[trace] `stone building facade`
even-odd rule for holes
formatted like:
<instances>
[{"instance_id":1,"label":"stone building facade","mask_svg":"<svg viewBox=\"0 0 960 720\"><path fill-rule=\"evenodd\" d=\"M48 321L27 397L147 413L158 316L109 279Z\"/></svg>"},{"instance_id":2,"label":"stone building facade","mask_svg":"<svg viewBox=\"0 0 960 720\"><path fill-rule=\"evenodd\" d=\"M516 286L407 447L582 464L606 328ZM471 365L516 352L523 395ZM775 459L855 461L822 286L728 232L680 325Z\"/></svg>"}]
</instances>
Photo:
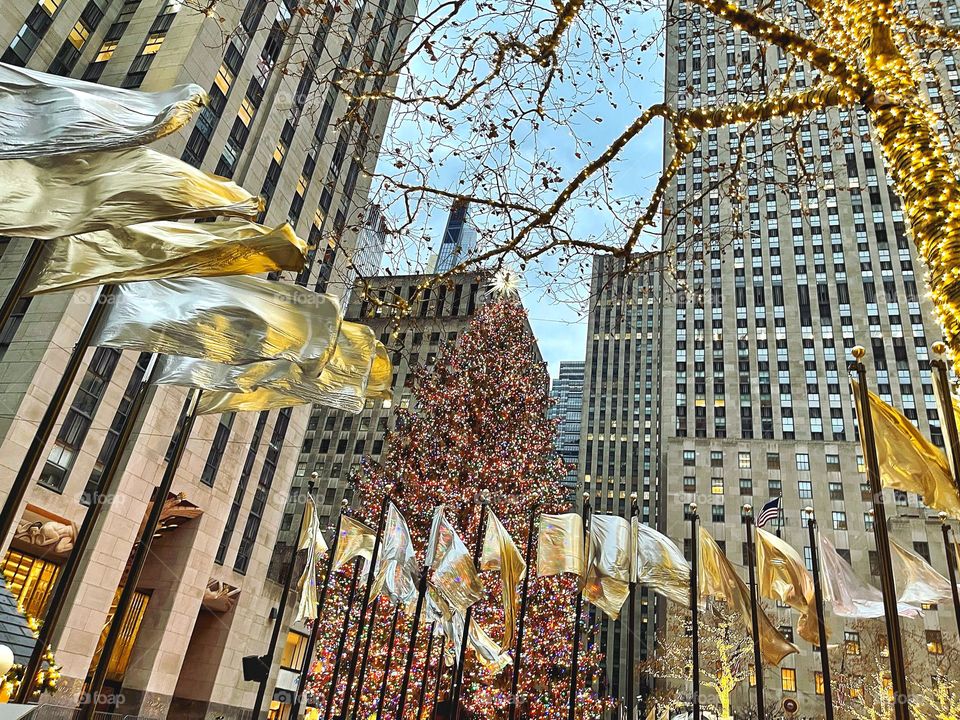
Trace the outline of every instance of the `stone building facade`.
<instances>
[{"instance_id":1,"label":"stone building facade","mask_svg":"<svg viewBox=\"0 0 960 720\"><path fill-rule=\"evenodd\" d=\"M291 222L298 234L314 246L307 271L282 278L322 292L344 295L352 257L375 263L356 239L367 215L368 169L375 163L390 105L370 100L345 120L348 98L332 81L369 60L384 68L401 51L414 4L400 0L326 5L329 22L308 28L292 0L231 0L210 5L169 0L9 0L0 9L0 49L3 61L118 86L152 91L191 81L209 90L211 101L186 128L153 146L203 169L225 175L268 200L262 223ZM310 415L308 406L278 411L202 417L196 424L172 490L184 498L154 545L108 681L119 713L155 718L248 717L257 687L241 678L241 657L263 653L281 588L266 578ZM99 465L144 370L145 359L134 353L91 348L49 443L21 519L22 529L10 542L3 569L9 588L32 613L40 614L71 543L48 542L43 531L70 533L85 513L83 497L99 479ZM81 567L81 576L53 644L63 675L60 692L42 701L72 706L89 671L154 486L159 480L186 393L166 386L153 393L99 532ZM88 312L93 292L81 291L24 299L0 338L0 484L11 481ZM285 692L303 657L303 638L293 633L280 647L271 673L269 699L279 672L281 680L269 717L286 718ZM0 245L0 293L16 274L29 243L12 237Z\"/></svg>"}]
</instances>

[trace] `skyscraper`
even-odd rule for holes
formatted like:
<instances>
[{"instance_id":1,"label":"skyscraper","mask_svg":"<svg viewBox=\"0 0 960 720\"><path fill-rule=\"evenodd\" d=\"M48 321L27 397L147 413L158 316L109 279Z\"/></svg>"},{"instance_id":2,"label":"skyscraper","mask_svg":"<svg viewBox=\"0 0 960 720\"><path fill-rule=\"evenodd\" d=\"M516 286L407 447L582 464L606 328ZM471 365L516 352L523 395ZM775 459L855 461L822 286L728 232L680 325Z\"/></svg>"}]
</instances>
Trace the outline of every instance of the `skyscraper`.
<instances>
[{"instance_id":1,"label":"skyscraper","mask_svg":"<svg viewBox=\"0 0 960 720\"><path fill-rule=\"evenodd\" d=\"M213 3L211 17L175 0L12 0L0 8L0 45L3 61L126 88L157 90L192 81L207 89L211 100L188 127L152 146L194 165L230 177L267 201L262 221L273 226L288 220L315 248L308 268L293 280L309 288L341 294L365 208L370 176L360 170L375 163L390 104L373 101L356 104L330 80L355 67L385 68L402 48L415 3L402 0L320 5L326 19L309 29L293 0ZM206 416L197 422L178 473L166 529L154 544L107 680L120 713L182 718L237 718L249 713L257 686L241 679L240 657L263 653L281 588L265 580L310 409L301 407L277 411ZM2 567L8 587L33 616L42 614L54 579L70 550L70 542L46 543L33 529L41 527L70 539L85 510L82 500L98 482L103 463L145 370L145 356L101 348L91 349L40 469ZM157 388L125 465L117 493L81 572L81 581L52 645L64 677L53 703L71 706L79 696L157 479L183 404L183 389ZM0 336L0 433L5 483L13 477L88 310L92 294L82 291L24 299ZM267 697L280 713L306 639L293 635L277 649L283 674L274 663ZM29 246L21 239L5 238L0 246L0 292L5 292ZM375 80L358 75L352 94L393 86L396 78L377 72Z\"/></svg>"},{"instance_id":2,"label":"skyscraper","mask_svg":"<svg viewBox=\"0 0 960 720\"><path fill-rule=\"evenodd\" d=\"M569 467L564 483L571 490L571 496L575 496L579 486L578 464L580 443L580 434L583 404L584 361L560 361L558 377L551 382L550 396L554 404L547 413L550 418L559 420L555 442L557 451Z\"/></svg>"},{"instance_id":3,"label":"skyscraper","mask_svg":"<svg viewBox=\"0 0 960 720\"><path fill-rule=\"evenodd\" d=\"M439 274L449 271L460 263L468 259L476 249L477 241L477 231L470 218L470 206L469 201L455 200L451 206L436 262L432 272Z\"/></svg>"},{"instance_id":4,"label":"skyscraper","mask_svg":"<svg viewBox=\"0 0 960 720\"><path fill-rule=\"evenodd\" d=\"M926 434L940 441L927 349L940 335L927 297L921 292L923 268L906 233L901 205L873 145L867 119L860 109L835 109L788 122L777 120L707 131L670 186L665 199L664 261L676 269L663 298L661 456L656 515L662 529L677 540L688 536L685 511L696 500L703 525L723 544L731 561L742 569L746 560L741 508L783 495L783 537L809 561L810 547L801 511L812 505L820 526L861 577L879 585L870 506L847 370L854 345L865 345L872 389L899 408ZM697 6L681 1L667 30L666 97L679 108L744 100L746 90L785 80L789 91L811 86L816 75L774 47L763 48ZM795 635L796 613L768 601L768 614L802 650L765 671L768 704L791 696L799 702L801 716L820 715L823 702L819 660L811 645ZM946 571L936 514L922 507L916 496L889 492L892 539L930 559L937 570ZM954 630L952 612L943 605L911 630L933 640ZM796 27L813 26L811 10L793 0L774 0L768 11ZM848 641L848 652L856 652L858 629L827 614L835 642ZM739 156L742 172L724 192L714 185ZM940 644L915 649L934 659ZM741 688L740 702L749 702L749 688Z\"/></svg>"},{"instance_id":5,"label":"skyscraper","mask_svg":"<svg viewBox=\"0 0 960 720\"><path fill-rule=\"evenodd\" d=\"M641 523L656 523L661 389L662 257L656 253L644 258L637 258L637 272L624 276L621 262L609 257L595 257L592 270L579 455L579 471L583 489L596 513L631 516L631 493L637 493ZM626 690L628 620L624 611L619 621L608 621L592 606L590 616L600 623L599 645L606 658L607 673L601 689L620 699ZM644 589L637 600L637 652L643 657L654 644L653 595Z\"/></svg>"}]
</instances>

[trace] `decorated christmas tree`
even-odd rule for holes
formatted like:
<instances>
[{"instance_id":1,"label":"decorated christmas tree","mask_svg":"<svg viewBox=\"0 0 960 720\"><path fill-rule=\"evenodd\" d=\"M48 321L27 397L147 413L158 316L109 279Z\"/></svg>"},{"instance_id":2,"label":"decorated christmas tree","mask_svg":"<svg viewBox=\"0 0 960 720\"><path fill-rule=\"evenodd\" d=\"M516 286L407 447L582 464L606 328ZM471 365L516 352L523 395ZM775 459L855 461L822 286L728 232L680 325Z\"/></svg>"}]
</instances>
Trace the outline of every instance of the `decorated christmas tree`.
<instances>
[{"instance_id":1,"label":"decorated christmas tree","mask_svg":"<svg viewBox=\"0 0 960 720\"><path fill-rule=\"evenodd\" d=\"M530 514L563 512L568 506L567 494L560 482L566 468L553 449L554 422L545 418L549 402L546 369L538 358L524 309L513 296L502 294L480 308L469 328L454 345L443 348L433 366L416 370L411 410L397 410L396 425L388 439L388 450L381 464L365 463L355 483L360 504L353 515L375 528L385 493L390 495L409 524L419 563L423 562L434 508L440 504L471 552L476 543L483 497L508 530L520 551L525 553ZM569 577L538 578L532 566L519 689L519 717L566 719L569 695L575 580ZM467 652L461 718L507 718L510 709L512 665L494 674L481 666L472 651ZM352 569L336 577L321 622L310 692L325 699L330 686ZM376 711L393 611L381 597L359 712L351 716L367 719ZM498 643L504 638L504 616L499 573L483 572L485 596L473 609L473 619ZM594 691L600 658L593 650L581 650L577 718L599 717L604 702ZM381 718L394 718L402 679L411 619L401 613ZM417 640L404 717L415 717L424 677L424 662L429 635L424 625ZM432 710L436 658L439 653L432 651L423 718ZM343 658L332 718L343 705ZM449 695L450 670L439 685L441 701ZM353 646L353 629L345 648L348 657ZM356 629L357 600L351 627ZM534 546L530 565L535 564L536 550Z\"/></svg>"}]
</instances>

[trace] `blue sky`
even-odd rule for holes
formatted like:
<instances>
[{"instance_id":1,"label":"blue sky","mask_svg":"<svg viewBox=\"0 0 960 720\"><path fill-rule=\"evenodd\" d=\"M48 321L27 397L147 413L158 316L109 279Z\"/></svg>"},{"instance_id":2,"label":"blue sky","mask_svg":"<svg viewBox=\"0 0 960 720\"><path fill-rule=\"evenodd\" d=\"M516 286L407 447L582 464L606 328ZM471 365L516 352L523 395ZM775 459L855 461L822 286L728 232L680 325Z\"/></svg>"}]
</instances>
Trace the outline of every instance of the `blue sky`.
<instances>
[{"instance_id":1,"label":"blue sky","mask_svg":"<svg viewBox=\"0 0 960 720\"><path fill-rule=\"evenodd\" d=\"M663 43L657 42L642 50L639 41L657 29L661 18L655 11L623 17L617 31L636 51L622 58L622 66L589 103L563 124L545 124L515 150L519 165L538 153L560 168L562 177L569 178L600 152L635 119L642 109L663 99ZM556 257L547 256L525 268L523 298L542 353L555 377L560 361L584 359L586 338L586 302L589 291L589 257L578 258L579 268L566 266L561 273ZM661 168L662 128L658 123L647 128L625 148L617 162L608 169L613 197L648 198ZM438 246L445 225L448 203L439 199L418 212L415 232L409 230L403 247L393 254L393 262L406 266L392 268L400 273L421 270ZM586 239L607 238L616 243L620 239L615 230L625 221L602 206L583 202L568 225L573 235ZM433 187L455 191L465 165L453 148L438 149L436 144L428 146L431 160L439 156L447 162L437 162L429 181ZM423 122L395 115L384 146L396 140L398 145L423 136ZM433 59L417 57L411 65L412 79L402 84L399 93L404 93L404 84L422 82L443 67ZM557 82L552 90L557 97L580 95L595 88L580 80L578 85ZM659 244L654 231L642 241L646 248ZM387 203L387 215L402 214L403 210ZM377 171L390 172L382 155ZM484 228L484 216L474 213L478 226ZM467 117L461 124L469 128L474 118ZM520 270L518 263L507 261L513 269ZM547 193L538 203L550 202Z\"/></svg>"}]
</instances>

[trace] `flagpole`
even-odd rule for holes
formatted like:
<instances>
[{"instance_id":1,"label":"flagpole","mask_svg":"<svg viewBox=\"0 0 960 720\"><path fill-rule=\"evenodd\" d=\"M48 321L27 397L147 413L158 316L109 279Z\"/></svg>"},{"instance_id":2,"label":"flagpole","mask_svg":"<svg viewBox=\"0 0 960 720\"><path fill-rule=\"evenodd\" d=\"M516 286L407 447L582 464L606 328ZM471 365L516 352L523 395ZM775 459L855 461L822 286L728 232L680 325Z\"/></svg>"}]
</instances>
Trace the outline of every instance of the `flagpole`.
<instances>
[{"instance_id":1,"label":"flagpole","mask_svg":"<svg viewBox=\"0 0 960 720\"><path fill-rule=\"evenodd\" d=\"M434 640L434 634L437 621L433 621L430 626L430 636L428 641L421 685L421 690L418 702L417 710L415 716L416 720L420 720L422 716L422 712L427 691L427 685L430 675L429 671L431 656Z\"/></svg>"},{"instance_id":2,"label":"flagpole","mask_svg":"<svg viewBox=\"0 0 960 720\"><path fill-rule=\"evenodd\" d=\"M690 599L692 626L692 678L693 682L692 707L692 720L700 720L699 626L699 571L698 567L699 559L698 524L699 519L696 503L690 503L691 560L690 587Z\"/></svg>"},{"instance_id":3,"label":"flagpole","mask_svg":"<svg viewBox=\"0 0 960 720\"><path fill-rule=\"evenodd\" d=\"M342 625L341 632L336 653L334 657L334 665L324 713L324 720L330 720L333 703L336 691L340 668L340 660L344 652L349 626L350 618L353 608L358 580L361 570L363 559L358 557L354 564L354 570L351 581L347 605Z\"/></svg>"},{"instance_id":4,"label":"flagpole","mask_svg":"<svg viewBox=\"0 0 960 720\"><path fill-rule=\"evenodd\" d=\"M568 720L575 720L578 673L578 660L582 622L582 612L583 598L578 577L576 589L573 647L572 651L571 672L570 692L568 714ZM583 492L583 499L582 517L584 532L584 542L586 546L588 536L590 513L591 508L589 501L590 496L589 492Z\"/></svg>"},{"instance_id":5,"label":"flagpole","mask_svg":"<svg viewBox=\"0 0 960 720\"><path fill-rule=\"evenodd\" d=\"M459 660L454 675L452 720L459 720L461 714L460 709L466 652L468 645L473 606L467 608L465 616L463 635L459 652ZM488 498L484 496L481 503L478 527L473 559L474 567L478 567L482 550L486 523L486 510L488 506Z\"/></svg>"},{"instance_id":6,"label":"flagpole","mask_svg":"<svg viewBox=\"0 0 960 720\"><path fill-rule=\"evenodd\" d=\"M509 720L516 720L519 703L518 689L522 660L522 653L526 612L528 603L529 585L531 570L531 558L534 541L534 532L536 524L536 514L537 506L535 503L530 510L527 541L525 552L526 571L523 580L514 663L511 684L511 695Z\"/></svg>"},{"instance_id":7,"label":"flagpole","mask_svg":"<svg viewBox=\"0 0 960 720\"><path fill-rule=\"evenodd\" d=\"M160 483L155 488L152 506L141 532L126 578L109 625L108 631L91 681L81 700L81 708L77 720L91 720L96 712L97 702L105 681L112 655L124 626L127 612L132 604L139 580L147 561L151 545L158 528L164 506L187 445L197 414L197 409L201 394L200 390L190 389L184 404L184 413L171 454ZM275 649L276 636L280 629L275 628L271 649ZM281 612L285 603L285 596L282 601ZM258 720L256 712L252 718Z\"/></svg>"},{"instance_id":8,"label":"flagpole","mask_svg":"<svg viewBox=\"0 0 960 720\"><path fill-rule=\"evenodd\" d=\"M807 506L804 510L807 520L811 557L812 572L817 610L818 630L818 646L821 664L821 673L824 692L825 714L826 720L833 720L834 714L831 679L824 612L825 612L819 565L819 549L817 539L817 523L812 506Z\"/></svg>"},{"instance_id":9,"label":"flagpole","mask_svg":"<svg viewBox=\"0 0 960 720\"><path fill-rule=\"evenodd\" d=\"M397 605L394 610L392 621L391 629L386 650L386 656L376 712L376 720L380 720L383 709L384 702L392 661L392 655L394 647L398 620L401 606ZM358 705L361 699L359 693L355 703ZM372 633L372 625L368 634L368 638Z\"/></svg>"},{"instance_id":10,"label":"flagpole","mask_svg":"<svg viewBox=\"0 0 960 720\"><path fill-rule=\"evenodd\" d=\"M445 670L444 661L444 655L446 648L446 638L444 638L438 658L438 665L434 689L433 700L433 708L430 716L431 720L435 720L437 713L439 701L439 695L441 684Z\"/></svg>"},{"instance_id":11,"label":"flagpole","mask_svg":"<svg viewBox=\"0 0 960 720\"><path fill-rule=\"evenodd\" d=\"M427 578L430 568L429 564L425 563L421 569L418 592L418 598L414 614L405 667L397 710L395 716L396 720L403 720L406 698L415 650L419 624L423 609L427 588ZM426 673L426 666L424 672Z\"/></svg>"},{"instance_id":12,"label":"flagpole","mask_svg":"<svg viewBox=\"0 0 960 720\"><path fill-rule=\"evenodd\" d=\"M58 626L60 618L98 520L108 503L107 499L112 495L114 484L119 475L119 468L124 449L132 436L152 385L152 376L157 366L158 356L153 354L145 370L144 377L130 403L126 417L119 430L113 451L106 460L102 472L76 536L73 548L54 583L54 588L41 622L34 648L25 667L23 678L16 694L16 702L23 704L30 700L37 675L54 632Z\"/></svg>"},{"instance_id":13,"label":"flagpole","mask_svg":"<svg viewBox=\"0 0 960 720\"><path fill-rule=\"evenodd\" d=\"M328 556L328 562L317 606L317 617L314 621L309 637L303 665L300 672L297 691L291 706L290 720L298 720L306 684L309 676L318 635L321 618L325 603L332 571L333 562L336 556L340 536L343 514L348 510L349 502L344 499L341 505L341 511L338 517L335 533ZM311 476L315 481L319 474L314 472Z\"/></svg>"},{"instance_id":14,"label":"flagpole","mask_svg":"<svg viewBox=\"0 0 960 720\"><path fill-rule=\"evenodd\" d=\"M784 512L782 498L782 491L779 496L778 502L777 517L777 521L776 537L779 538L781 537L781 530L784 524L784 520L785 516Z\"/></svg>"},{"instance_id":15,"label":"flagpole","mask_svg":"<svg viewBox=\"0 0 960 720\"><path fill-rule=\"evenodd\" d=\"M958 628L958 634L960 634L960 589L957 582L956 554L954 550L954 543L951 542L951 528L947 521L947 513L940 511L939 515L944 543L949 580L952 592L955 616Z\"/></svg>"},{"instance_id":16,"label":"flagpole","mask_svg":"<svg viewBox=\"0 0 960 720\"><path fill-rule=\"evenodd\" d=\"M30 278L39 261L43 254L42 243L41 239L32 239L22 262L21 266L0 307L0 332L5 329L19 301L23 296Z\"/></svg>"},{"instance_id":17,"label":"flagpole","mask_svg":"<svg viewBox=\"0 0 960 720\"><path fill-rule=\"evenodd\" d=\"M880 476L879 461L874 433L865 366L862 360L866 351L861 345L852 349L854 360L848 368L858 376L858 412L868 480L871 487L872 503L875 519L873 524L878 556L891 670L891 678L894 697L894 720L909 720L907 685L895 581L892 568L891 552L883 492Z\"/></svg>"},{"instance_id":18,"label":"flagpole","mask_svg":"<svg viewBox=\"0 0 960 720\"><path fill-rule=\"evenodd\" d=\"M380 596L374 598L371 606L369 620L364 624L368 627L362 653L351 713L351 719L356 720L362 695L362 690L368 665L369 653L373 634L372 629L375 624L380 602Z\"/></svg>"},{"instance_id":19,"label":"flagpole","mask_svg":"<svg viewBox=\"0 0 960 720\"><path fill-rule=\"evenodd\" d=\"M764 720L764 697L763 672L759 623L759 613L760 611L756 583L755 555L753 533L752 506L746 503L743 507L743 522L745 527L747 550L747 559L751 604L751 617L756 685L757 715L758 720Z\"/></svg>"},{"instance_id":20,"label":"flagpole","mask_svg":"<svg viewBox=\"0 0 960 720\"><path fill-rule=\"evenodd\" d=\"M114 286L109 285L100 287L91 307L86 321L63 370L57 385L33 434L31 441L0 512L0 548L4 545L18 515L24 498L33 478L33 474L42 459L47 443L81 366L87 349L109 305Z\"/></svg>"},{"instance_id":21,"label":"flagpole","mask_svg":"<svg viewBox=\"0 0 960 720\"><path fill-rule=\"evenodd\" d=\"M944 356L947 348L943 342L934 342L931 348L934 358L930 362L931 367L937 374L939 382L935 384L938 392L941 418L941 429L946 441L947 449L950 454L951 466L954 482L960 492L960 433L958 429L946 363Z\"/></svg>"},{"instance_id":22,"label":"flagpole","mask_svg":"<svg viewBox=\"0 0 960 720\"><path fill-rule=\"evenodd\" d=\"M346 680L346 688L340 715L342 720L346 720L351 698L351 692L356 674L361 642L363 637L364 629L364 622L371 598L371 591L374 580L384 527L386 514L392 495L388 492L384 497L381 506L376 535L370 561L368 574L361 603L357 630L352 651L350 655L350 662ZM369 625L368 632L372 632L372 621Z\"/></svg>"},{"instance_id":23,"label":"flagpole","mask_svg":"<svg viewBox=\"0 0 960 720\"><path fill-rule=\"evenodd\" d=\"M627 695L627 708L628 720L636 720L636 701L635 680L636 670L635 647L636 609L636 575L632 571L629 584L628 632ZM637 492L631 492L631 521L636 520L639 516L638 496ZM635 565L637 559L631 558L631 564ZM631 540L635 549L636 537ZM631 533L635 531L631 522Z\"/></svg>"}]
</instances>

